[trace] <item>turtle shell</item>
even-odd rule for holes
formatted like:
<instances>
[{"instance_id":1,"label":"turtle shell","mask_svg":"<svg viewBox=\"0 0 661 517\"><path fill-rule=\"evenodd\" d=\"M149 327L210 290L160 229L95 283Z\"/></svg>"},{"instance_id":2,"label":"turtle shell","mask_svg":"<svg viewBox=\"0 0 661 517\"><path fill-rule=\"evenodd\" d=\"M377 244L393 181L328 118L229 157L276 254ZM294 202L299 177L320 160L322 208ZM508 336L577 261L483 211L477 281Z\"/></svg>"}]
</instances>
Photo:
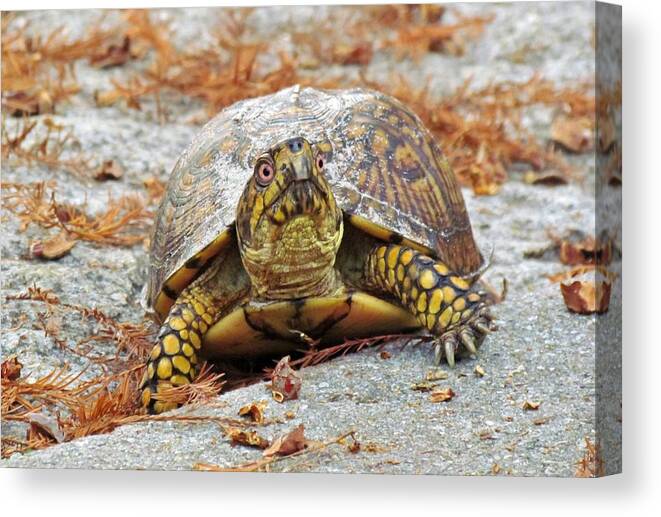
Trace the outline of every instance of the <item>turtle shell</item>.
<instances>
[{"instance_id":1,"label":"turtle shell","mask_svg":"<svg viewBox=\"0 0 661 517\"><path fill-rule=\"evenodd\" d=\"M333 189L337 201L352 223L370 233L392 240L403 240L442 260L459 273L467 275L480 269L482 260L474 239L461 191L450 167L433 138L417 116L397 100L378 92L363 89L323 90L295 86L267 96L241 101L223 110L204 127L176 163L158 213L151 242L151 268L146 301L154 308L161 292L175 298L209 259L230 242L239 198L253 171L254 159L274 145L293 136L301 136L328 152L324 172Z\"/></svg>"}]
</instances>

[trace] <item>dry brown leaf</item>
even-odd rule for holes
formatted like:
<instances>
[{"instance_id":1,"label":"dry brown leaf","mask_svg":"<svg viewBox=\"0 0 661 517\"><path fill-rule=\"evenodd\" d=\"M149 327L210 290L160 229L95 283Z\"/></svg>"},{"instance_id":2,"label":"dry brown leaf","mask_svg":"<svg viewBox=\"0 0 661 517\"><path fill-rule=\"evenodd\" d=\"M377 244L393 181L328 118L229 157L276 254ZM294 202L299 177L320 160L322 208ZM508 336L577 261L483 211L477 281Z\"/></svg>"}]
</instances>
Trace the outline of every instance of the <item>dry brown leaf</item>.
<instances>
[{"instance_id":1,"label":"dry brown leaf","mask_svg":"<svg viewBox=\"0 0 661 517\"><path fill-rule=\"evenodd\" d=\"M0 370L0 378L4 381L12 381L17 380L20 376L23 365L18 361L17 357L13 356L8 358L1 363Z\"/></svg>"},{"instance_id":2,"label":"dry brown leaf","mask_svg":"<svg viewBox=\"0 0 661 517\"><path fill-rule=\"evenodd\" d=\"M551 128L551 139L571 151L577 153L585 152L593 148L594 144L593 139L593 120L589 117L569 117L565 115L559 115L553 122Z\"/></svg>"},{"instance_id":3,"label":"dry brown leaf","mask_svg":"<svg viewBox=\"0 0 661 517\"><path fill-rule=\"evenodd\" d=\"M41 114L49 114L54 112L54 103L49 93L45 89L37 92L31 93L20 91L10 95L3 96L2 101L2 105L7 111L8 115L16 117L31 116Z\"/></svg>"},{"instance_id":4,"label":"dry brown leaf","mask_svg":"<svg viewBox=\"0 0 661 517\"><path fill-rule=\"evenodd\" d=\"M235 427L227 427L225 431L226 436L232 440L232 444L237 444L246 445L263 449L267 449L269 446L268 440L259 435L256 431L242 429Z\"/></svg>"},{"instance_id":5,"label":"dry brown leaf","mask_svg":"<svg viewBox=\"0 0 661 517\"><path fill-rule=\"evenodd\" d=\"M610 238L604 241L595 239L593 236L589 235L579 240L573 239L561 239L559 253L561 262L568 265L589 264L597 264L608 265L612 260L612 242Z\"/></svg>"},{"instance_id":6,"label":"dry brown leaf","mask_svg":"<svg viewBox=\"0 0 661 517\"><path fill-rule=\"evenodd\" d=\"M538 172L530 170L526 172L523 177L523 181L528 184L551 186L556 186L568 184L568 180L565 174L561 171L552 170L550 171Z\"/></svg>"},{"instance_id":7,"label":"dry brown leaf","mask_svg":"<svg viewBox=\"0 0 661 517\"><path fill-rule=\"evenodd\" d=\"M433 390L430 397L430 401L435 403L440 402L446 402L451 400L455 395L455 393L450 387L442 389L437 389Z\"/></svg>"},{"instance_id":8,"label":"dry brown leaf","mask_svg":"<svg viewBox=\"0 0 661 517\"><path fill-rule=\"evenodd\" d=\"M611 283L607 280L596 281L592 280L577 280L570 283L562 283L560 287L566 305L569 310L581 314L603 313L608 311L611 291Z\"/></svg>"},{"instance_id":9,"label":"dry brown leaf","mask_svg":"<svg viewBox=\"0 0 661 517\"><path fill-rule=\"evenodd\" d=\"M103 162L97 169L94 174L94 179L98 181L117 180L123 178L124 172L120 165L114 160L110 159Z\"/></svg>"},{"instance_id":10,"label":"dry brown leaf","mask_svg":"<svg viewBox=\"0 0 661 517\"><path fill-rule=\"evenodd\" d=\"M263 401L253 402L240 408L238 414L241 416L247 416L254 422L260 424L264 421L264 410L267 405L267 401L261 400Z\"/></svg>"},{"instance_id":11,"label":"dry brown leaf","mask_svg":"<svg viewBox=\"0 0 661 517\"><path fill-rule=\"evenodd\" d=\"M129 36L125 35L120 44L112 43L98 53L93 54L89 59L90 65L96 68L108 68L123 65L130 59L133 57L131 53L131 40Z\"/></svg>"},{"instance_id":12,"label":"dry brown leaf","mask_svg":"<svg viewBox=\"0 0 661 517\"><path fill-rule=\"evenodd\" d=\"M302 385L302 381L299 373L294 370L290 365L290 356L284 356L277 364L273 371L271 387L275 401L281 402L284 400L292 400L297 398Z\"/></svg>"},{"instance_id":13,"label":"dry brown leaf","mask_svg":"<svg viewBox=\"0 0 661 517\"><path fill-rule=\"evenodd\" d=\"M540 406L541 402L534 402L526 400L522 405L522 409L525 410L537 410Z\"/></svg>"},{"instance_id":14,"label":"dry brown leaf","mask_svg":"<svg viewBox=\"0 0 661 517\"><path fill-rule=\"evenodd\" d=\"M390 353L389 352L384 350L385 351L381 351L379 355L381 359L387 360L388 359L392 357Z\"/></svg>"},{"instance_id":15,"label":"dry brown leaf","mask_svg":"<svg viewBox=\"0 0 661 517\"><path fill-rule=\"evenodd\" d=\"M55 236L44 241L34 241L30 246L30 256L40 259L51 260L55 260L67 255L76 244L76 240L72 239L68 232L62 231Z\"/></svg>"},{"instance_id":16,"label":"dry brown leaf","mask_svg":"<svg viewBox=\"0 0 661 517\"><path fill-rule=\"evenodd\" d=\"M279 437L274 440L270 447L262 453L266 457L277 455L284 456L288 456L305 448L306 444L306 440L304 434L304 425L300 424L290 432Z\"/></svg>"}]
</instances>

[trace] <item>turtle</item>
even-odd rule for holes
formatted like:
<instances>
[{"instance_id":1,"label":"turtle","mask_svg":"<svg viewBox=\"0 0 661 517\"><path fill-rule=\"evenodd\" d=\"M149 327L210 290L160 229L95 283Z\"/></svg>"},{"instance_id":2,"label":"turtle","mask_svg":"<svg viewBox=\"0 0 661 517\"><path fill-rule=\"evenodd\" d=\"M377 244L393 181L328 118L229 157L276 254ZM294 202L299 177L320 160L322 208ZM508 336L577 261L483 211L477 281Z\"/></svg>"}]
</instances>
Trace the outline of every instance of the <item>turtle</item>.
<instances>
[{"instance_id":1,"label":"turtle","mask_svg":"<svg viewBox=\"0 0 661 517\"><path fill-rule=\"evenodd\" d=\"M312 342L323 346L347 339L423 330L432 335L436 364L444 358L453 367L457 355L475 355L486 334L496 329L487 296L477 282L487 262L476 244L461 189L445 156L418 116L401 102L381 92L367 89L324 90L296 85L268 95L242 100L224 109L203 127L176 162L156 217L151 240L149 271L145 302L161 325L140 385L142 404L154 414L178 407L158 394L167 387L191 384L199 370L201 358L212 361L277 356Z\"/></svg>"}]
</instances>

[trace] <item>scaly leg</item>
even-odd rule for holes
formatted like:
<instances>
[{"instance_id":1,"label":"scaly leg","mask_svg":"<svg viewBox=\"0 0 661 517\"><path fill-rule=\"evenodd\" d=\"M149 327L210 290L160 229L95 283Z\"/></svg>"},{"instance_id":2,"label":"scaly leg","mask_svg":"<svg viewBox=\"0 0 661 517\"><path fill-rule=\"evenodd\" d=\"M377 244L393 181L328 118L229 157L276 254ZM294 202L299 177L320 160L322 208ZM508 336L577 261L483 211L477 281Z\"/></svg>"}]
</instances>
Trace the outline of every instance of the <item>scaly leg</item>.
<instances>
[{"instance_id":1,"label":"scaly leg","mask_svg":"<svg viewBox=\"0 0 661 517\"><path fill-rule=\"evenodd\" d=\"M382 244L374 247L369 254L365 263L364 277L368 287L387 292L396 298L417 317L418 321L433 334L439 337L435 350L435 358L437 365L444 355L449 365L453 367L460 342L471 355L475 355L486 334L496 328L488 311L485 295L464 279L456 275L444 264L408 247L395 244Z\"/></svg>"},{"instance_id":2,"label":"scaly leg","mask_svg":"<svg viewBox=\"0 0 661 517\"><path fill-rule=\"evenodd\" d=\"M204 286L194 284L182 292L171 309L158 334L158 341L151 351L146 371L141 384L143 406L147 407L150 413L160 413L177 407L176 403L157 400L154 395L166 387L179 386L191 383L197 374L198 357L202 344L202 338L212 324L217 320L219 303Z\"/></svg>"}]
</instances>

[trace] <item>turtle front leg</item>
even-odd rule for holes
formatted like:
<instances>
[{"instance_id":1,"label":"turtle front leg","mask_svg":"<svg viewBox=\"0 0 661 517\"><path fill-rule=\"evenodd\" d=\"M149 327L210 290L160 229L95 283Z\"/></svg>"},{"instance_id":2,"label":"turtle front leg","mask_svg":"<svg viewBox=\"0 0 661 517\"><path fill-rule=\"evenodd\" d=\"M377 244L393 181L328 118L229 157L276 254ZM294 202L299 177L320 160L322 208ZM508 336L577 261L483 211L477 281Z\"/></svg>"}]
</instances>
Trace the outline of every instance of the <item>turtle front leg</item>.
<instances>
[{"instance_id":1,"label":"turtle front leg","mask_svg":"<svg viewBox=\"0 0 661 517\"><path fill-rule=\"evenodd\" d=\"M455 356L461 345L470 355L475 355L486 334L497 329L488 310L485 293L479 291L476 287L454 273L443 263L408 247L395 244L382 244L374 247L369 254L365 263L364 274L368 287L384 291L398 299L404 307L411 311L422 325L439 338L435 348L435 358L437 365L444 355L450 366L454 366Z\"/></svg>"},{"instance_id":2,"label":"turtle front leg","mask_svg":"<svg viewBox=\"0 0 661 517\"><path fill-rule=\"evenodd\" d=\"M192 383L198 371L198 355L201 349L203 336L211 325L218 319L218 304L205 286L190 286L182 292L172 307L159 332L157 344L152 348L147 365L147 370L141 382L142 404L152 413L159 413L177 408L177 403L158 400L158 393L167 387L178 386Z\"/></svg>"}]
</instances>

